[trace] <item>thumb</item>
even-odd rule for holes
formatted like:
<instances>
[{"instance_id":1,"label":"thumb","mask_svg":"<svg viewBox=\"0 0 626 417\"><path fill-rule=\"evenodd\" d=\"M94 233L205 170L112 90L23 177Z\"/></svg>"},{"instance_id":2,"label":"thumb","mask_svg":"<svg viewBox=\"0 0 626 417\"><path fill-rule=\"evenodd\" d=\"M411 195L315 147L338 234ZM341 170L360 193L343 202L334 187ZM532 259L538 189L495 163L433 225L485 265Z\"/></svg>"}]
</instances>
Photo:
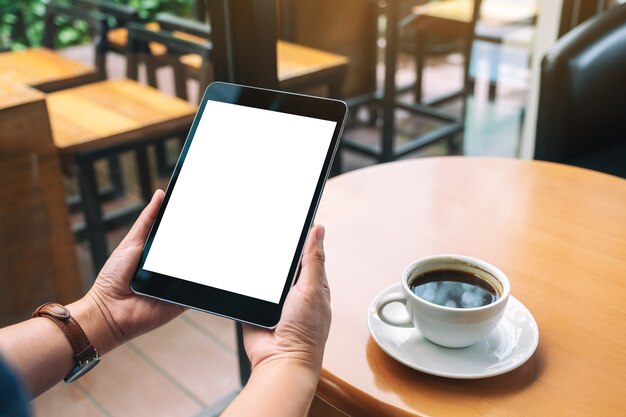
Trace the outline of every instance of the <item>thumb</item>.
<instances>
[{"instance_id":1,"label":"thumb","mask_svg":"<svg viewBox=\"0 0 626 417\"><path fill-rule=\"evenodd\" d=\"M152 226L152 224L156 217L164 197L163 191L159 189L155 191L151 200L149 203L144 209L134 224L129 232L119 246L125 247L129 245L143 245Z\"/></svg>"},{"instance_id":2,"label":"thumb","mask_svg":"<svg viewBox=\"0 0 626 417\"><path fill-rule=\"evenodd\" d=\"M315 225L309 232L308 238L306 243L302 261L302 268L298 282L298 284L315 286L322 285L326 285L325 264L324 239L325 235L325 231L324 227L320 225Z\"/></svg>"}]
</instances>

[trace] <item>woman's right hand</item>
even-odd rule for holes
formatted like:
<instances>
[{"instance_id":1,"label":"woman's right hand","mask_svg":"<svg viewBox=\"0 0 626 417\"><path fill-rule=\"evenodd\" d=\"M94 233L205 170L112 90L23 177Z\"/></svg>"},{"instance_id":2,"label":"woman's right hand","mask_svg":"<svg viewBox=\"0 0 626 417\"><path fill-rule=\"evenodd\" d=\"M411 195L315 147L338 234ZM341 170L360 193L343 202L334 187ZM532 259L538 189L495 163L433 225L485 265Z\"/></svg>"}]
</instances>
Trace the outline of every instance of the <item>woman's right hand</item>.
<instances>
[{"instance_id":1,"label":"woman's right hand","mask_svg":"<svg viewBox=\"0 0 626 417\"><path fill-rule=\"evenodd\" d=\"M323 243L325 232L323 226L315 226L310 230L303 255L301 271L297 282L290 291L286 299L279 324L273 331L250 326L244 327L244 340L246 351L251 362L253 372L264 365L278 361L285 361L305 366L318 375L321 370L324 348L328 336L331 320L330 293L324 267L325 259Z\"/></svg>"}]
</instances>

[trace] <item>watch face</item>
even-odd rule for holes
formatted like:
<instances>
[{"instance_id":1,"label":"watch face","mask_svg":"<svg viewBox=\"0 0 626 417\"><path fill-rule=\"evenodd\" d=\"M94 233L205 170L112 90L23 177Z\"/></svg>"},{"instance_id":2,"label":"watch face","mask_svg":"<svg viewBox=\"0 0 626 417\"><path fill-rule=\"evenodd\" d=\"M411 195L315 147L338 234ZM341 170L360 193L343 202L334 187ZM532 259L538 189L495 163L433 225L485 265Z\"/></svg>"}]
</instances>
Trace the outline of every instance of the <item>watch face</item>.
<instances>
[{"instance_id":1,"label":"watch face","mask_svg":"<svg viewBox=\"0 0 626 417\"><path fill-rule=\"evenodd\" d=\"M85 362L81 362L76 365L68 374L63 380L67 383L71 383L78 379L88 372L93 368L99 363L101 358L97 355L96 357Z\"/></svg>"}]
</instances>

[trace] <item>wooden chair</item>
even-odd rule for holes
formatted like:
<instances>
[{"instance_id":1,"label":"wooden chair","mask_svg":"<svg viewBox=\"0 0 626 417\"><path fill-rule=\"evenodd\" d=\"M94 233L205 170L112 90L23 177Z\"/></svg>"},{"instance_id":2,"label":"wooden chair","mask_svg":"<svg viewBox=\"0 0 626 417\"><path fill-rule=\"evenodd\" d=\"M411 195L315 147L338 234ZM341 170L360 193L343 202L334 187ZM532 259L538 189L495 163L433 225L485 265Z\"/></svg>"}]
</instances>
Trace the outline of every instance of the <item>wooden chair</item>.
<instances>
[{"instance_id":1,"label":"wooden chair","mask_svg":"<svg viewBox=\"0 0 626 417\"><path fill-rule=\"evenodd\" d=\"M93 35L94 53L94 64L97 71L97 76L84 82L91 82L102 79L106 79L106 62L108 53L117 53L126 57L128 53L124 46L120 46L110 40L115 38L116 28L140 20L137 11L130 7L97 0L74 0L75 7L68 7L62 3L52 2L46 5L44 43L50 48L54 47L54 41L57 29L54 21L59 17L86 21ZM108 182L110 186L102 187L100 192L102 200L108 200L123 194L123 183L120 173L121 169L117 158L112 158L108 161L110 178ZM45 59L40 59L34 68L41 68L40 73L46 74L45 69L56 68L59 60L68 63L74 64L60 57L50 50L45 49L46 55ZM164 143L158 142L155 146L157 153L157 169L160 175L169 175L169 168L165 161L165 148ZM69 201L73 210L78 209L80 202L76 196L72 196ZM154 66L163 65L168 62L150 61ZM149 85L156 86L156 82L149 78ZM65 83L65 88L79 83L69 84ZM45 91L55 91L49 88ZM147 72L152 75L152 70Z\"/></svg>"},{"instance_id":2,"label":"wooden chair","mask_svg":"<svg viewBox=\"0 0 626 417\"><path fill-rule=\"evenodd\" d=\"M426 59L428 38L430 34L436 33L444 36L463 40L464 46L462 51L464 62L464 75L463 86L460 90L436 99L429 100L428 104L436 104L460 97L470 92L473 85L473 80L470 74L470 66L473 45L476 40L487 42L498 45L502 44L510 33L519 29L523 26L532 25L537 15L537 6L492 0L439 0L412 8L412 14L406 21L415 29L416 61L416 80L414 91L416 102L423 102L422 89L424 63ZM490 81L490 98L495 97L495 74ZM497 62L492 63L492 67L497 66Z\"/></svg>"},{"instance_id":3,"label":"wooden chair","mask_svg":"<svg viewBox=\"0 0 626 417\"><path fill-rule=\"evenodd\" d=\"M141 22L138 11L128 5L117 4L101 0L74 0L75 7L68 12L63 8L63 13L67 14L73 11L83 15L88 19L95 13L103 15L107 17L106 26L100 28L94 41L95 51L95 65L101 75L102 80L107 78L106 57L109 52L127 57L127 51L125 47L115 42L116 32L119 28L125 27L129 22ZM55 26L52 20L46 20L46 26L50 28L46 32L47 36L46 41L52 48L52 43Z\"/></svg>"},{"instance_id":4,"label":"wooden chair","mask_svg":"<svg viewBox=\"0 0 626 417\"><path fill-rule=\"evenodd\" d=\"M109 51L119 53L126 56L128 52L128 31L127 27L129 23L139 23L140 20L135 10L127 6L121 7L103 0L76 0L78 4L83 5L115 19L118 24L107 31L106 42ZM188 96L186 83L188 78L194 78L193 74L179 70L180 62L172 58L172 55L165 45L157 42L149 42L149 48L150 54L142 54L140 62L143 62L146 67L147 84L158 89L156 72L160 67L171 66L175 67L175 89L177 97L187 100ZM150 29L156 31L162 29L173 32L179 37L185 39L206 42L207 24L186 19L167 13L159 13L157 22L142 22ZM157 172L162 176L168 176L173 166L167 160L167 155L164 143L155 143ZM202 8L198 13L204 13Z\"/></svg>"},{"instance_id":5,"label":"wooden chair","mask_svg":"<svg viewBox=\"0 0 626 417\"><path fill-rule=\"evenodd\" d=\"M529 56L534 39L534 29L539 11L536 3L517 2L509 0L484 0L476 27L475 41L489 44L492 51L489 57L489 99L495 101L499 76L498 72L502 51L505 47L525 51ZM472 92L476 74L470 67L470 90ZM526 65L530 64L529 58Z\"/></svg>"},{"instance_id":6,"label":"wooden chair","mask_svg":"<svg viewBox=\"0 0 626 417\"><path fill-rule=\"evenodd\" d=\"M135 10L126 6L106 3L106 7L102 6L107 14L102 14L95 10L95 3L87 0L75 0L77 5L72 7L54 1L46 4L46 11L44 15L44 35L42 43L47 48L51 50L55 49L55 39L57 31L55 20L58 16L64 16L72 20L81 20L87 23L93 36L94 50L94 66L98 75L98 79L107 79L106 56L111 52L125 55L125 51L116 48L114 44L107 41L111 28L117 25L124 25L128 22L139 20L139 16ZM88 7L81 7L81 5L88 5ZM106 19L101 18L106 15Z\"/></svg>"},{"instance_id":7,"label":"wooden chair","mask_svg":"<svg viewBox=\"0 0 626 417\"><path fill-rule=\"evenodd\" d=\"M94 11L107 16L109 21L113 21L115 23L107 29L105 37L106 51L119 54L127 58L128 52L127 44L128 32L127 27L129 23L144 23L153 30L159 30L159 25L155 22L151 22L147 23L141 20L136 10L129 6L116 4L103 0L74 0L76 5L88 10ZM156 87L155 70L163 66L170 65L171 61L167 57L167 48L163 45L153 41L150 45L150 50L152 54L152 59L146 65L151 67L147 69L148 83L151 86ZM169 21L176 22L182 20L187 20L167 13L161 13L160 15L165 22ZM206 25L197 21L197 25L202 27L202 33L204 33ZM187 92L176 91L182 99ZM192 24L185 26L191 29L193 35L194 28ZM181 37L186 38L186 33L178 33ZM164 30L169 30L166 26Z\"/></svg>"},{"instance_id":8,"label":"wooden chair","mask_svg":"<svg viewBox=\"0 0 626 417\"><path fill-rule=\"evenodd\" d=\"M5 84L0 80L0 169L0 326L26 319L36 306L51 300L67 304L83 295L83 285L80 277L62 179L58 154L53 141L44 94L19 83L12 82Z\"/></svg>"},{"instance_id":9,"label":"wooden chair","mask_svg":"<svg viewBox=\"0 0 626 417\"><path fill-rule=\"evenodd\" d=\"M76 5L87 4L89 8L75 7L69 7L63 3L51 2L46 4L44 18L44 31L43 44L45 48L41 50L35 49L30 54L40 56L35 71L45 74L46 69L58 65L57 61L65 62L65 65L82 65L63 58L54 51L57 31L56 18L62 18L86 22L93 38L94 52L94 67L88 69L95 72L95 76L78 83L54 85L55 88L35 86L43 91L52 92L92 82L103 80L107 78L107 54L111 52L125 54L125 52L112 48L107 39L111 24L120 24L139 19L137 12L126 6L110 4L105 8L110 14L105 15L93 10L94 3L88 0L76 0ZM108 163L109 186L100 190L100 196L102 200L108 200L124 193L120 166L117 158L109 158ZM71 208L74 212L80 208L80 197L75 195L68 199ZM69 175L70 171L67 165L63 165L65 172Z\"/></svg>"},{"instance_id":10,"label":"wooden chair","mask_svg":"<svg viewBox=\"0 0 626 417\"><path fill-rule=\"evenodd\" d=\"M156 71L163 66L172 66L176 96L184 100L188 100L187 82L188 78L195 78L205 86L212 78L212 69L210 65L200 72L191 74L187 71L181 61L182 55L178 52L186 50L183 43L178 45L171 36L190 42L195 42L204 46L198 54L186 54L199 58L204 56L204 62L210 62L210 54L206 55L203 51L211 46L206 42L209 36L206 24L181 18L167 13L159 13L157 21L145 24L145 29L155 32L163 31L150 40L146 40L145 46L140 45L141 41L147 34L137 36L138 44L129 47L129 33L127 27L115 29L109 32L108 41L117 48L135 51L139 61L145 64L148 85L158 88ZM155 148L156 152L157 172L162 176L168 176L174 164L168 162L164 143L156 143ZM131 22L137 30L141 29L142 24ZM132 78L137 79L136 72ZM135 68L134 64L129 68ZM162 43L156 40L161 39Z\"/></svg>"},{"instance_id":11,"label":"wooden chair","mask_svg":"<svg viewBox=\"0 0 626 417\"><path fill-rule=\"evenodd\" d=\"M188 96L186 83L188 76L183 60L189 58L198 59L200 67L198 73L194 75L202 85L208 85L212 77L211 59L212 49L205 37L198 37L198 30L192 30L193 34L176 30L172 31L161 29L171 27L167 23L159 22L145 25L133 23L124 29L126 47L144 62L148 71L148 78L156 81L156 65L153 64L157 60L166 60L173 68L174 83L177 96L186 100ZM127 76L131 78L137 78L136 65L129 65ZM170 22L172 18L168 15L166 20ZM207 35L205 27L202 34ZM159 18L166 18L160 14Z\"/></svg>"},{"instance_id":12,"label":"wooden chair","mask_svg":"<svg viewBox=\"0 0 626 417\"><path fill-rule=\"evenodd\" d=\"M482 0L442 0L424 4L413 8L409 21L414 30L415 35L415 53L416 81L413 90L416 103L424 103L428 105L436 105L460 97L464 97L468 90L469 80L469 68L473 43L475 38L475 28L479 13ZM423 101L423 72L425 65L428 36L435 33L444 36L463 40L464 77L463 86L460 90L427 102Z\"/></svg>"},{"instance_id":13,"label":"wooden chair","mask_svg":"<svg viewBox=\"0 0 626 417\"><path fill-rule=\"evenodd\" d=\"M294 91L301 91L319 86L325 86L327 94L332 97L341 97L342 82L349 60L344 56L280 40L276 40L276 61L278 88ZM211 45L211 29L209 25L199 22L187 19L176 18L167 14L159 14L156 22L146 25L148 29L157 31L161 28L173 33L177 37L205 44ZM186 73L200 82L200 91L203 91L211 80L213 73L211 69L213 63L205 57L198 54L187 54L179 58ZM153 40L149 50L155 59L167 54L167 48ZM188 96L184 82L184 78L178 78L176 82L177 96L186 98ZM118 45L126 44L127 40L126 29L119 29L113 32ZM149 79L156 79L155 74L150 74ZM157 65L151 65L152 72Z\"/></svg>"},{"instance_id":14,"label":"wooden chair","mask_svg":"<svg viewBox=\"0 0 626 417\"><path fill-rule=\"evenodd\" d=\"M105 234L106 230L134 220L144 202L104 218L98 196L94 162L99 159L117 156L124 151L135 151L141 195L146 200L150 199L152 188L147 153L147 145L161 142L169 138L185 136L195 115L196 107L180 99L168 96L151 87L143 85L133 80L102 81L51 93L46 97L54 141L65 165L72 169L76 168L86 220L86 234L89 239L96 269L102 266L108 255ZM106 31L107 17L95 12L88 12L92 22L101 30L98 34L100 40ZM58 16L67 11L75 16L76 9L55 5ZM137 59L129 59L126 66L137 66Z\"/></svg>"},{"instance_id":15,"label":"wooden chair","mask_svg":"<svg viewBox=\"0 0 626 417\"><path fill-rule=\"evenodd\" d=\"M135 23L142 22L136 10L128 6L114 4L103 0L75 0L76 4L88 10L107 16L108 21L113 20L116 24L112 27L107 27L103 42L107 46L102 48L105 52L116 53L128 58L128 50L127 45L128 31L126 27L130 22ZM175 64L168 55L166 46L152 41L150 45L151 54L150 59L141 61L145 64L148 85L157 88L156 70L162 67ZM172 166L167 161L165 143L155 143L157 172L161 176L169 176ZM180 87L185 85L185 80L180 81L178 77L175 84L177 97L187 100L187 89ZM176 21L180 18L163 12L163 19ZM159 25L155 22L145 24L153 30L159 30ZM177 33L185 39L186 33ZM204 24L197 23L204 28ZM105 58L101 58L102 63Z\"/></svg>"}]
</instances>

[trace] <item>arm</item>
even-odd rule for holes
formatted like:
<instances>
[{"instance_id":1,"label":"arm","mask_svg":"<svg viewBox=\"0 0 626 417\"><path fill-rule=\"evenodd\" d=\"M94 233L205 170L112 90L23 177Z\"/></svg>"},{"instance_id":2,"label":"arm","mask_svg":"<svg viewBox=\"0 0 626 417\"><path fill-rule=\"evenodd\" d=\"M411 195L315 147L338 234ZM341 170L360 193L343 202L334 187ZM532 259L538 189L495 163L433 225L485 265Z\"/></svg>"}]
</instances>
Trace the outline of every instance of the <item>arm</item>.
<instances>
[{"instance_id":1,"label":"arm","mask_svg":"<svg viewBox=\"0 0 626 417\"><path fill-rule=\"evenodd\" d=\"M159 190L155 194L128 234L113 253L103 268L89 292L81 299L66 306L101 356L128 340L163 324L180 314L184 308L139 296L131 293L129 285L140 257L144 243L163 198L163 192ZM60 328L47 318L35 318L4 328L0 330L0 353L20 375L30 393L34 397L44 392L62 379L73 366L73 352L69 343Z\"/></svg>"},{"instance_id":2,"label":"arm","mask_svg":"<svg viewBox=\"0 0 626 417\"><path fill-rule=\"evenodd\" d=\"M244 416L305 416L315 392L321 369L325 342L328 336L331 318L330 303L330 293L324 270L323 227L317 226L310 231L302 261L302 268L298 282L290 291L286 301L280 322L275 330L268 330L250 327L244 328L244 339L246 350L252 365L252 374L248 383L239 395L224 412L223 417Z\"/></svg>"}]
</instances>

